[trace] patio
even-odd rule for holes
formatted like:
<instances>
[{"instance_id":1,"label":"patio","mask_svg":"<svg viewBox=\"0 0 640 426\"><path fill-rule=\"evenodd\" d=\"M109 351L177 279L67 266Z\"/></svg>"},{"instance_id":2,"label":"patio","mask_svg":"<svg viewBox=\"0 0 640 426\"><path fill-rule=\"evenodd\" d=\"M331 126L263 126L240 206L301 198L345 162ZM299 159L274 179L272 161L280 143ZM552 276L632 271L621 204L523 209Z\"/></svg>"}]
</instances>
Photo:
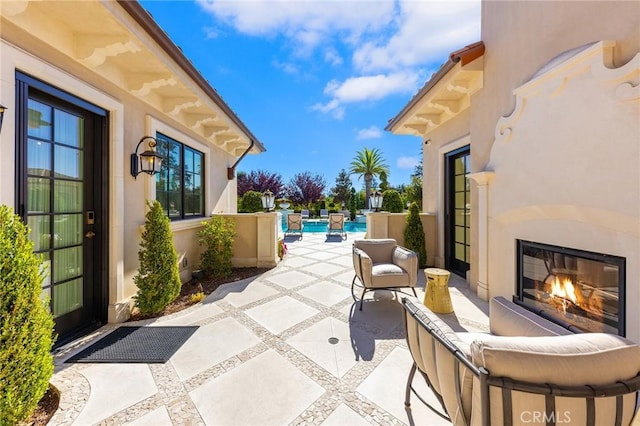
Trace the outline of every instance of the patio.
<instances>
[{"instance_id":1,"label":"patio","mask_svg":"<svg viewBox=\"0 0 640 426\"><path fill-rule=\"evenodd\" d=\"M412 363L405 341L400 304L387 291L369 292L362 312L356 309L349 290L353 274L351 256L352 240L363 237L364 233L349 233L347 241L327 239L324 234L307 233L303 241L288 242L289 253L277 267L258 277L222 286L201 304L170 316L126 325L196 325L201 326L166 364L64 364L66 359L117 327L111 324L83 339L61 348L55 353L56 370L52 383L62 392L60 407L49 424L59 425L120 424L143 425L321 424L326 425L405 424L450 424L413 398L411 409L406 411L403 403L406 380ZM477 298L462 279L452 275L449 283L455 314L442 316L455 329L488 330L488 305ZM421 271L418 294L422 299L425 278ZM427 395L423 380L418 376L414 384ZM430 402L438 406L434 397Z\"/></svg>"}]
</instances>

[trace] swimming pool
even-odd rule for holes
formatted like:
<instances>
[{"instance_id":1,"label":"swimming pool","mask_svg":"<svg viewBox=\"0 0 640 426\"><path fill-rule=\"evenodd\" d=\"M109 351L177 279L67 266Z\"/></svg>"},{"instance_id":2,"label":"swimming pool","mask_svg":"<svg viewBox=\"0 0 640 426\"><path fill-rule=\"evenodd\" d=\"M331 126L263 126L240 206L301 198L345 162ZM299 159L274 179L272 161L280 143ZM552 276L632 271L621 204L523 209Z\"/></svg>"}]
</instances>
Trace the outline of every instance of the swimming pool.
<instances>
[{"instance_id":1,"label":"swimming pool","mask_svg":"<svg viewBox=\"0 0 640 426\"><path fill-rule=\"evenodd\" d=\"M303 220L304 225L303 230L304 233L326 233L328 228L328 220L313 219L308 220ZM345 232L366 232L366 223L362 222L363 223L349 221L345 221ZM283 220L282 226L282 230L285 231L287 230L287 226L285 221Z\"/></svg>"}]
</instances>

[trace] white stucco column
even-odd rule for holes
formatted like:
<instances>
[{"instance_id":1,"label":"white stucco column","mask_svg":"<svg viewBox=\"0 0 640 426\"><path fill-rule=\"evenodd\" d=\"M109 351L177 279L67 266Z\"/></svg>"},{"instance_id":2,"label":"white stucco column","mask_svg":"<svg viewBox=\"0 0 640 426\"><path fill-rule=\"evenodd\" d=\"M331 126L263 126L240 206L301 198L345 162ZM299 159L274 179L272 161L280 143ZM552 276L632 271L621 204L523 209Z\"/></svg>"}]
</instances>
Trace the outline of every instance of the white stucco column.
<instances>
[{"instance_id":1,"label":"white stucco column","mask_svg":"<svg viewBox=\"0 0 640 426\"><path fill-rule=\"evenodd\" d=\"M376 238L388 238L389 235L388 230L388 224L390 213L385 211L381 212L371 212L366 215L367 231L367 238L371 239Z\"/></svg>"},{"instance_id":2,"label":"white stucco column","mask_svg":"<svg viewBox=\"0 0 640 426\"><path fill-rule=\"evenodd\" d=\"M274 267L278 262L277 247L278 241L278 219L277 221L278 215L275 213L257 213L257 267Z\"/></svg>"},{"instance_id":3,"label":"white stucco column","mask_svg":"<svg viewBox=\"0 0 640 426\"><path fill-rule=\"evenodd\" d=\"M478 191L478 270L477 295L484 300L488 300L489 296L488 269L488 222L489 218L488 211L488 186L495 173L491 171L484 171L482 172L472 173L467 176L476 183Z\"/></svg>"}]
</instances>

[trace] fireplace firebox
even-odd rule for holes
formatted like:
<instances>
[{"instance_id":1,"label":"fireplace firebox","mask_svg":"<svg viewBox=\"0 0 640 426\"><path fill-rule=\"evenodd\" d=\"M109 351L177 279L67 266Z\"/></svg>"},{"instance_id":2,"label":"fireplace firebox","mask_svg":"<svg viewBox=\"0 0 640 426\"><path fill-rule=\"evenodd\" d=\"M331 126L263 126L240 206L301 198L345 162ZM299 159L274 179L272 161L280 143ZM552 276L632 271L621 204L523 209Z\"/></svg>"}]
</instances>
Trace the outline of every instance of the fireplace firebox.
<instances>
[{"instance_id":1,"label":"fireplace firebox","mask_svg":"<svg viewBox=\"0 0 640 426\"><path fill-rule=\"evenodd\" d=\"M570 329L583 332L605 332L625 336L625 258L615 256L521 240L517 240L517 293L513 300L535 312Z\"/></svg>"}]
</instances>

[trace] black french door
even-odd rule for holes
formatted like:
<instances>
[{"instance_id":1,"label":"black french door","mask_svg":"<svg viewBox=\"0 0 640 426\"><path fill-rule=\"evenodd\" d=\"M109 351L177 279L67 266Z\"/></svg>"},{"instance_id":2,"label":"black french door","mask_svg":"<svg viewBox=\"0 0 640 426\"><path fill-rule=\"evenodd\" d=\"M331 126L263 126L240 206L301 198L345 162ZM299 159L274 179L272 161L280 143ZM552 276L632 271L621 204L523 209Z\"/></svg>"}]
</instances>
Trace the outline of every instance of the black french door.
<instances>
[{"instance_id":1,"label":"black french door","mask_svg":"<svg viewBox=\"0 0 640 426\"><path fill-rule=\"evenodd\" d=\"M18 180L17 202L19 212L31 230L30 237L34 243L35 251L42 255L47 273L43 286L43 297L49 298L59 344L85 330L93 328L106 320L106 296L103 286L106 281L106 219L104 197L106 161L104 149L106 144L106 112L95 106L25 75L17 74L17 166Z\"/></svg>"},{"instance_id":2,"label":"black french door","mask_svg":"<svg viewBox=\"0 0 640 426\"><path fill-rule=\"evenodd\" d=\"M470 266L470 229L471 225L470 194L470 186L468 176L470 169L470 148L467 146L445 154L445 264L447 269L465 278Z\"/></svg>"}]
</instances>

